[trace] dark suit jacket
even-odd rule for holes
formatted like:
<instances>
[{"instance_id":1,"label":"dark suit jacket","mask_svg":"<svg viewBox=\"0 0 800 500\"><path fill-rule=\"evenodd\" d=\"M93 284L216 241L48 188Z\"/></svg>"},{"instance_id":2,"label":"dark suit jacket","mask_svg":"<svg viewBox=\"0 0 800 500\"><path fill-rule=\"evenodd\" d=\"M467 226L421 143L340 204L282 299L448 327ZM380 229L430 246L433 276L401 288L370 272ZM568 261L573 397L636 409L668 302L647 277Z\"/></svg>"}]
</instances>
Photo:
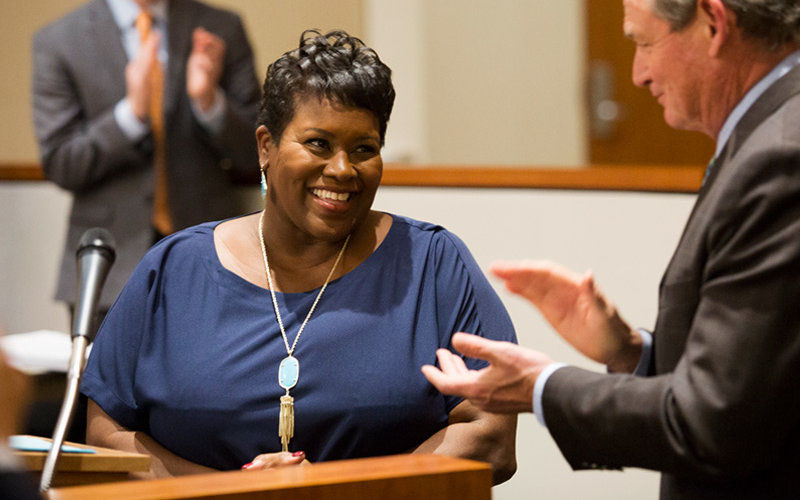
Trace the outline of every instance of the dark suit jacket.
<instances>
[{"instance_id":1,"label":"dark suit jacket","mask_svg":"<svg viewBox=\"0 0 800 500\"><path fill-rule=\"evenodd\" d=\"M117 242L117 259L108 276L100 305L107 308L118 294L137 263L152 243L153 233L151 222L154 186L151 138L134 145L124 136L113 116L114 105L125 96L125 67L128 62L119 31L105 0L94 0L40 30L34 37L33 102L35 127L44 172L49 179L72 193L73 199L56 298L73 304L77 285L75 253L79 239L86 229L97 226L109 229ZM253 55L240 19L234 14L190 0L169 0L168 61L164 94L169 200L176 229L241 213L230 178L232 173L249 174L256 180L258 168L254 131L260 93L253 66ZM192 32L199 25L226 40L225 66L220 84L227 98L226 122L222 132L214 137L196 121L185 88L186 62L191 51Z\"/></svg>"},{"instance_id":2,"label":"dark suit jacket","mask_svg":"<svg viewBox=\"0 0 800 500\"><path fill-rule=\"evenodd\" d=\"M739 122L702 188L675 253L662 279L654 338L654 358L649 377L598 374L572 367L558 369L547 382L543 395L543 410L550 432L573 469L634 467L662 470L661 497L667 499L690 498L800 498L800 400L797 383L800 378L800 68L795 68L765 92Z\"/></svg>"}]
</instances>

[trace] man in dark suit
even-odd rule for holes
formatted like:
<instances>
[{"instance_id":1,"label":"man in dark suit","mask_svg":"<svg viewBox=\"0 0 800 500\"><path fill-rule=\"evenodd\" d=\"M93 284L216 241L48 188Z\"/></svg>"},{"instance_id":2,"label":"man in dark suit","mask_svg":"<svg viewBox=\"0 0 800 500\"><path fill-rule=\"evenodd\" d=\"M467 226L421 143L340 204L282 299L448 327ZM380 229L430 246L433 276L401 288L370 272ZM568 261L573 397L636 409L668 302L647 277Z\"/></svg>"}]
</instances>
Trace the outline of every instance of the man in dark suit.
<instances>
[{"instance_id":1,"label":"man in dark suit","mask_svg":"<svg viewBox=\"0 0 800 500\"><path fill-rule=\"evenodd\" d=\"M657 321L653 333L629 327L595 285L591 274L579 275L550 262L496 263L492 270L510 290L528 299L569 343L589 358L607 365L609 373L596 373L554 362L544 353L461 334L454 335L453 346L466 355L490 360L489 368L468 372L460 358L447 351L438 351L439 369L427 365L422 371L441 392L466 396L481 409L499 412L535 412L574 469L640 467L662 471L661 498L800 498L800 403L795 382L800 379L800 102L800 7L795 0L625 0L625 33L637 46L632 70L635 84L649 89L663 107L666 122L673 127L701 131L718 140L716 153L675 253L661 281Z\"/></svg>"},{"instance_id":2,"label":"man in dark suit","mask_svg":"<svg viewBox=\"0 0 800 500\"><path fill-rule=\"evenodd\" d=\"M108 310L143 254L162 235L200 222L240 214L232 178L257 180L258 174L254 126L260 92L253 65L253 55L239 16L192 0L93 0L40 30L34 37L33 102L35 127L45 176L74 195L55 299L74 305L76 284L75 251L83 231L96 226L107 228L117 241L116 261L109 274L98 307ZM157 68L163 76L161 150L153 114L148 114L156 93L149 84ZM159 211L168 223L159 224L154 211L158 157L165 167L164 209ZM139 13L147 13L151 28L145 37L136 25Z\"/></svg>"}]
</instances>

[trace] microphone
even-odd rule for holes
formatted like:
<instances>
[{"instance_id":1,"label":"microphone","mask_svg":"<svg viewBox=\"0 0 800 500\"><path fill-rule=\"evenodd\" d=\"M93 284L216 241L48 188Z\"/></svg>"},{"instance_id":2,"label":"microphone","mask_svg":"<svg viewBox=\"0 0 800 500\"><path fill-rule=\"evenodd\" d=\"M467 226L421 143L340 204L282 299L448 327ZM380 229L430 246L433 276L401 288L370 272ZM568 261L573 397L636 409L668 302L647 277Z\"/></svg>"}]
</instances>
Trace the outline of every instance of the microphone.
<instances>
[{"instance_id":1,"label":"microphone","mask_svg":"<svg viewBox=\"0 0 800 500\"><path fill-rule=\"evenodd\" d=\"M86 348L93 338L95 333L93 320L95 315L102 288L109 270L115 259L114 239L107 230L100 228L91 228L84 233L80 240L76 254L78 271L78 295L75 308L71 334L72 348L67 376L67 385L64 398L55 427L51 446L44 464L40 484L40 492L49 490L59 459L62 445L74 415L81 375L85 366Z\"/></svg>"},{"instance_id":2,"label":"microphone","mask_svg":"<svg viewBox=\"0 0 800 500\"><path fill-rule=\"evenodd\" d=\"M92 341L95 333L93 321L102 288L109 270L115 259L115 244L112 235L105 229L97 227L86 231L80 240L76 254L79 280L78 289L78 296L75 308L71 335L73 339L77 336L85 337L88 341Z\"/></svg>"}]
</instances>

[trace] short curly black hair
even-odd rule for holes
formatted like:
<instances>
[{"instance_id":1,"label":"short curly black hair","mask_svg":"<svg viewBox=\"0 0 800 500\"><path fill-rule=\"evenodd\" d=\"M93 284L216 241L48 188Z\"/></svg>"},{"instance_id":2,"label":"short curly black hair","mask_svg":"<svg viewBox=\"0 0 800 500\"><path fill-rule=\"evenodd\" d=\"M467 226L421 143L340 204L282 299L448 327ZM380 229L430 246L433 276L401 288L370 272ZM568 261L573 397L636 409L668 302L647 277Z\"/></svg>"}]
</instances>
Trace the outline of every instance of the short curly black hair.
<instances>
[{"instance_id":1,"label":"short curly black hair","mask_svg":"<svg viewBox=\"0 0 800 500\"><path fill-rule=\"evenodd\" d=\"M341 30L335 30L323 35L317 30L306 30L301 34L299 47L282 55L268 67L264 83L257 124L265 126L276 143L280 142L281 136L289 122L293 119L298 99L312 98L325 99L335 103L372 112L379 122L380 141L383 146L387 124L393 107L395 93L391 80L391 70L380 59L375 51L367 46L359 39Z\"/></svg>"}]
</instances>

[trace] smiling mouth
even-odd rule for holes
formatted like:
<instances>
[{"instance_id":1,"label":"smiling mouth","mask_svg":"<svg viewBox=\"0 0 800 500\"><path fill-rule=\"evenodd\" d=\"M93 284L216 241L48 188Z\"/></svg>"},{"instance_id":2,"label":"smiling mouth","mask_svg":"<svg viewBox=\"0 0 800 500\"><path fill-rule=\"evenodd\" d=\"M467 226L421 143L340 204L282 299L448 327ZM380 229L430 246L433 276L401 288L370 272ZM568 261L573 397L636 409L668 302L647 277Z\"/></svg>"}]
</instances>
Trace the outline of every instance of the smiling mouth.
<instances>
[{"instance_id":1,"label":"smiling mouth","mask_svg":"<svg viewBox=\"0 0 800 500\"><path fill-rule=\"evenodd\" d=\"M318 188L315 188L311 190L313 194L318 197L324 199L336 201L349 201L352 193L340 193Z\"/></svg>"}]
</instances>

